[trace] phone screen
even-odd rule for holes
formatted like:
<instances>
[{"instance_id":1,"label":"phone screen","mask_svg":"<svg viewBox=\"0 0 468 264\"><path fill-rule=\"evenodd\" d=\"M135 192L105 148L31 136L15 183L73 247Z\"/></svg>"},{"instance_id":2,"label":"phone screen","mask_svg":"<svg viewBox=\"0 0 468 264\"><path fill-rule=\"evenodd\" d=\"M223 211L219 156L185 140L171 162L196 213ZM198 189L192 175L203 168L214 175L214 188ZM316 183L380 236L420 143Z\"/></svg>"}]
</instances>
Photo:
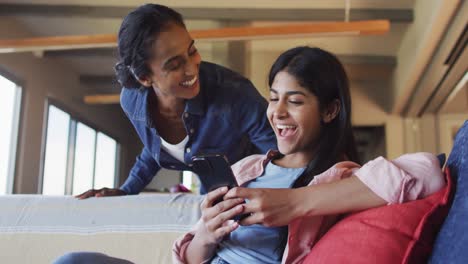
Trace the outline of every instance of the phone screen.
<instances>
[{"instance_id":1,"label":"phone screen","mask_svg":"<svg viewBox=\"0 0 468 264\"><path fill-rule=\"evenodd\" d=\"M227 159L224 155L220 154L209 154L205 155L200 155L192 157L193 165L193 169L195 173L197 173L203 186L209 191L213 190L220 187L227 186L231 188L237 186L237 182L232 171L229 163Z\"/></svg>"}]
</instances>

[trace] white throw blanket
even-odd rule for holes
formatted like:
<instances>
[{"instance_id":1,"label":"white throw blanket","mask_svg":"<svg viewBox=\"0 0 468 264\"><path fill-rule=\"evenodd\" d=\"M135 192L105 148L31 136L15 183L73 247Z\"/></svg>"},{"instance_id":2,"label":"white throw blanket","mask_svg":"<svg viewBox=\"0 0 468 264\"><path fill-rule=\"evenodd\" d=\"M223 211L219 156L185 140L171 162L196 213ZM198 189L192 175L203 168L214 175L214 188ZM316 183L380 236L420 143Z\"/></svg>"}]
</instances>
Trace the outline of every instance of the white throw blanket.
<instances>
[{"instance_id":1,"label":"white throw blanket","mask_svg":"<svg viewBox=\"0 0 468 264\"><path fill-rule=\"evenodd\" d=\"M187 194L151 194L116 197L94 198L79 200L70 196L13 195L0 196L0 251L0 263L49 263L58 256L70 251L96 251L119 257L128 259L137 263L162 263L170 258L172 242L196 223L200 216L200 210L199 206L203 196Z\"/></svg>"}]
</instances>

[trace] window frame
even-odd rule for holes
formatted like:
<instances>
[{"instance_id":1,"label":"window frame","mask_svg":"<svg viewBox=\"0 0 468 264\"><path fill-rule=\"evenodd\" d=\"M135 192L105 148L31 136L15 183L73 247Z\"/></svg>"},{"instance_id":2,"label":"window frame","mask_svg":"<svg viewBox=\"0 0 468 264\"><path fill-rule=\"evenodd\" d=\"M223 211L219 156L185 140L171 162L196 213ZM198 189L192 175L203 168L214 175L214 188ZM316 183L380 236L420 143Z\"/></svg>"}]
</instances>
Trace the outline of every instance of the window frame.
<instances>
[{"instance_id":1,"label":"window frame","mask_svg":"<svg viewBox=\"0 0 468 264\"><path fill-rule=\"evenodd\" d=\"M24 102L25 90L24 82L22 80L1 67L0 68L0 75L4 78L8 80L16 85L14 108L13 113L13 123L11 136L11 141L14 142L10 147L9 152L8 169L7 173L6 186L5 194L13 194L15 190L15 186L17 169L19 162L19 150L21 138L20 133L22 131L23 109L24 109L23 102Z\"/></svg>"},{"instance_id":2,"label":"window frame","mask_svg":"<svg viewBox=\"0 0 468 264\"><path fill-rule=\"evenodd\" d=\"M38 183L38 193L43 194L44 175L45 157L47 142L48 119L49 107L53 106L66 113L70 116L69 131L68 139L67 158L64 195L71 195L73 191L74 168L75 164L74 159L76 147L77 125L81 123L96 131L94 147L95 152L97 149L97 135L99 131L116 141L116 149L114 179L114 186L118 186L119 182L121 148L120 139L113 134L88 121L79 114L73 111L62 103L55 99L47 97L45 101L42 138L40 164L40 175ZM93 179L93 183L94 185L95 170L95 166L94 164ZM93 162L96 163L96 155Z\"/></svg>"}]
</instances>

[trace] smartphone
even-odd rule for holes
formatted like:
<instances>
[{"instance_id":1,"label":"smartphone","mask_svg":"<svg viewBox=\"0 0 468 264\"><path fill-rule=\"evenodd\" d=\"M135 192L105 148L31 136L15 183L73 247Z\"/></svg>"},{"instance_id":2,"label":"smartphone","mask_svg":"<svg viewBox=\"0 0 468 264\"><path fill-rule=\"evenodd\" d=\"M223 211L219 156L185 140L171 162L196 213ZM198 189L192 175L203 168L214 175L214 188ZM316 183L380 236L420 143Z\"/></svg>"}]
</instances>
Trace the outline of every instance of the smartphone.
<instances>
[{"instance_id":1,"label":"smartphone","mask_svg":"<svg viewBox=\"0 0 468 264\"><path fill-rule=\"evenodd\" d=\"M238 186L230 165L225 155L221 154L204 154L192 157L193 171L197 173L199 177L202 184L208 192L220 187L226 186L230 188Z\"/></svg>"},{"instance_id":2,"label":"smartphone","mask_svg":"<svg viewBox=\"0 0 468 264\"><path fill-rule=\"evenodd\" d=\"M222 154L206 154L202 155L199 155L192 157L192 161L194 172L198 174L201 182L208 191L209 192L215 189L226 186L229 188L237 187L238 186L237 182L230 165L226 157ZM249 215L238 215L232 218L238 222ZM223 197L221 197L215 201L213 205L223 201Z\"/></svg>"}]
</instances>

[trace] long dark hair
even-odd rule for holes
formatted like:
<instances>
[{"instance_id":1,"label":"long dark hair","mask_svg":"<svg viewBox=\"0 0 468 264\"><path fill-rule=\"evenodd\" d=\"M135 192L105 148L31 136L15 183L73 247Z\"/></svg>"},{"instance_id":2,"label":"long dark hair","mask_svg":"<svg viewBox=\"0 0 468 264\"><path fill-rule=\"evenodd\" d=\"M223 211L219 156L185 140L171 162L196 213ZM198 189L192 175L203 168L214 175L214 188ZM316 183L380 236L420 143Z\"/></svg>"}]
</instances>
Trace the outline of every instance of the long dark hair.
<instances>
[{"instance_id":1,"label":"long dark hair","mask_svg":"<svg viewBox=\"0 0 468 264\"><path fill-rule=\"evenodd\" d=\"M115 66L115 70L117 79L122 86L128 88L138 88L142 85L136 80L144 76L149 76L151 72L148 62L152 57L152 47L159 33L169 26L174 24L185 27L182 16L174 10L166 6L154 4L145 4L130 12L124 19L121 25L118 35L118 49L119 61Z\"/></svg>"},{"instance_id":2,"label":"long dark hair","mask_svg":"<svg viewBox=\"0 0 468 264\"><path fill-rule=\"evenodd\" d=\"M351 123L351 103L348 78L342 65L336 57L332 54L319 48L314 48L305 46L293 48L281 54L274 63L269 74L269 85L271 86L278 72L284 71L294 76L300 85L308 90L318 98L320 110L322 111L335 100L339 100L340 110L336 117L329 123L321 122L321 130L318 141L318 148L314 159L308 164L306 169L293 185L294 188L305 186L312 180L314 176L323 172L332 166L336 163L345 159L359 163Z\"/></svg>"}]
</instances>

